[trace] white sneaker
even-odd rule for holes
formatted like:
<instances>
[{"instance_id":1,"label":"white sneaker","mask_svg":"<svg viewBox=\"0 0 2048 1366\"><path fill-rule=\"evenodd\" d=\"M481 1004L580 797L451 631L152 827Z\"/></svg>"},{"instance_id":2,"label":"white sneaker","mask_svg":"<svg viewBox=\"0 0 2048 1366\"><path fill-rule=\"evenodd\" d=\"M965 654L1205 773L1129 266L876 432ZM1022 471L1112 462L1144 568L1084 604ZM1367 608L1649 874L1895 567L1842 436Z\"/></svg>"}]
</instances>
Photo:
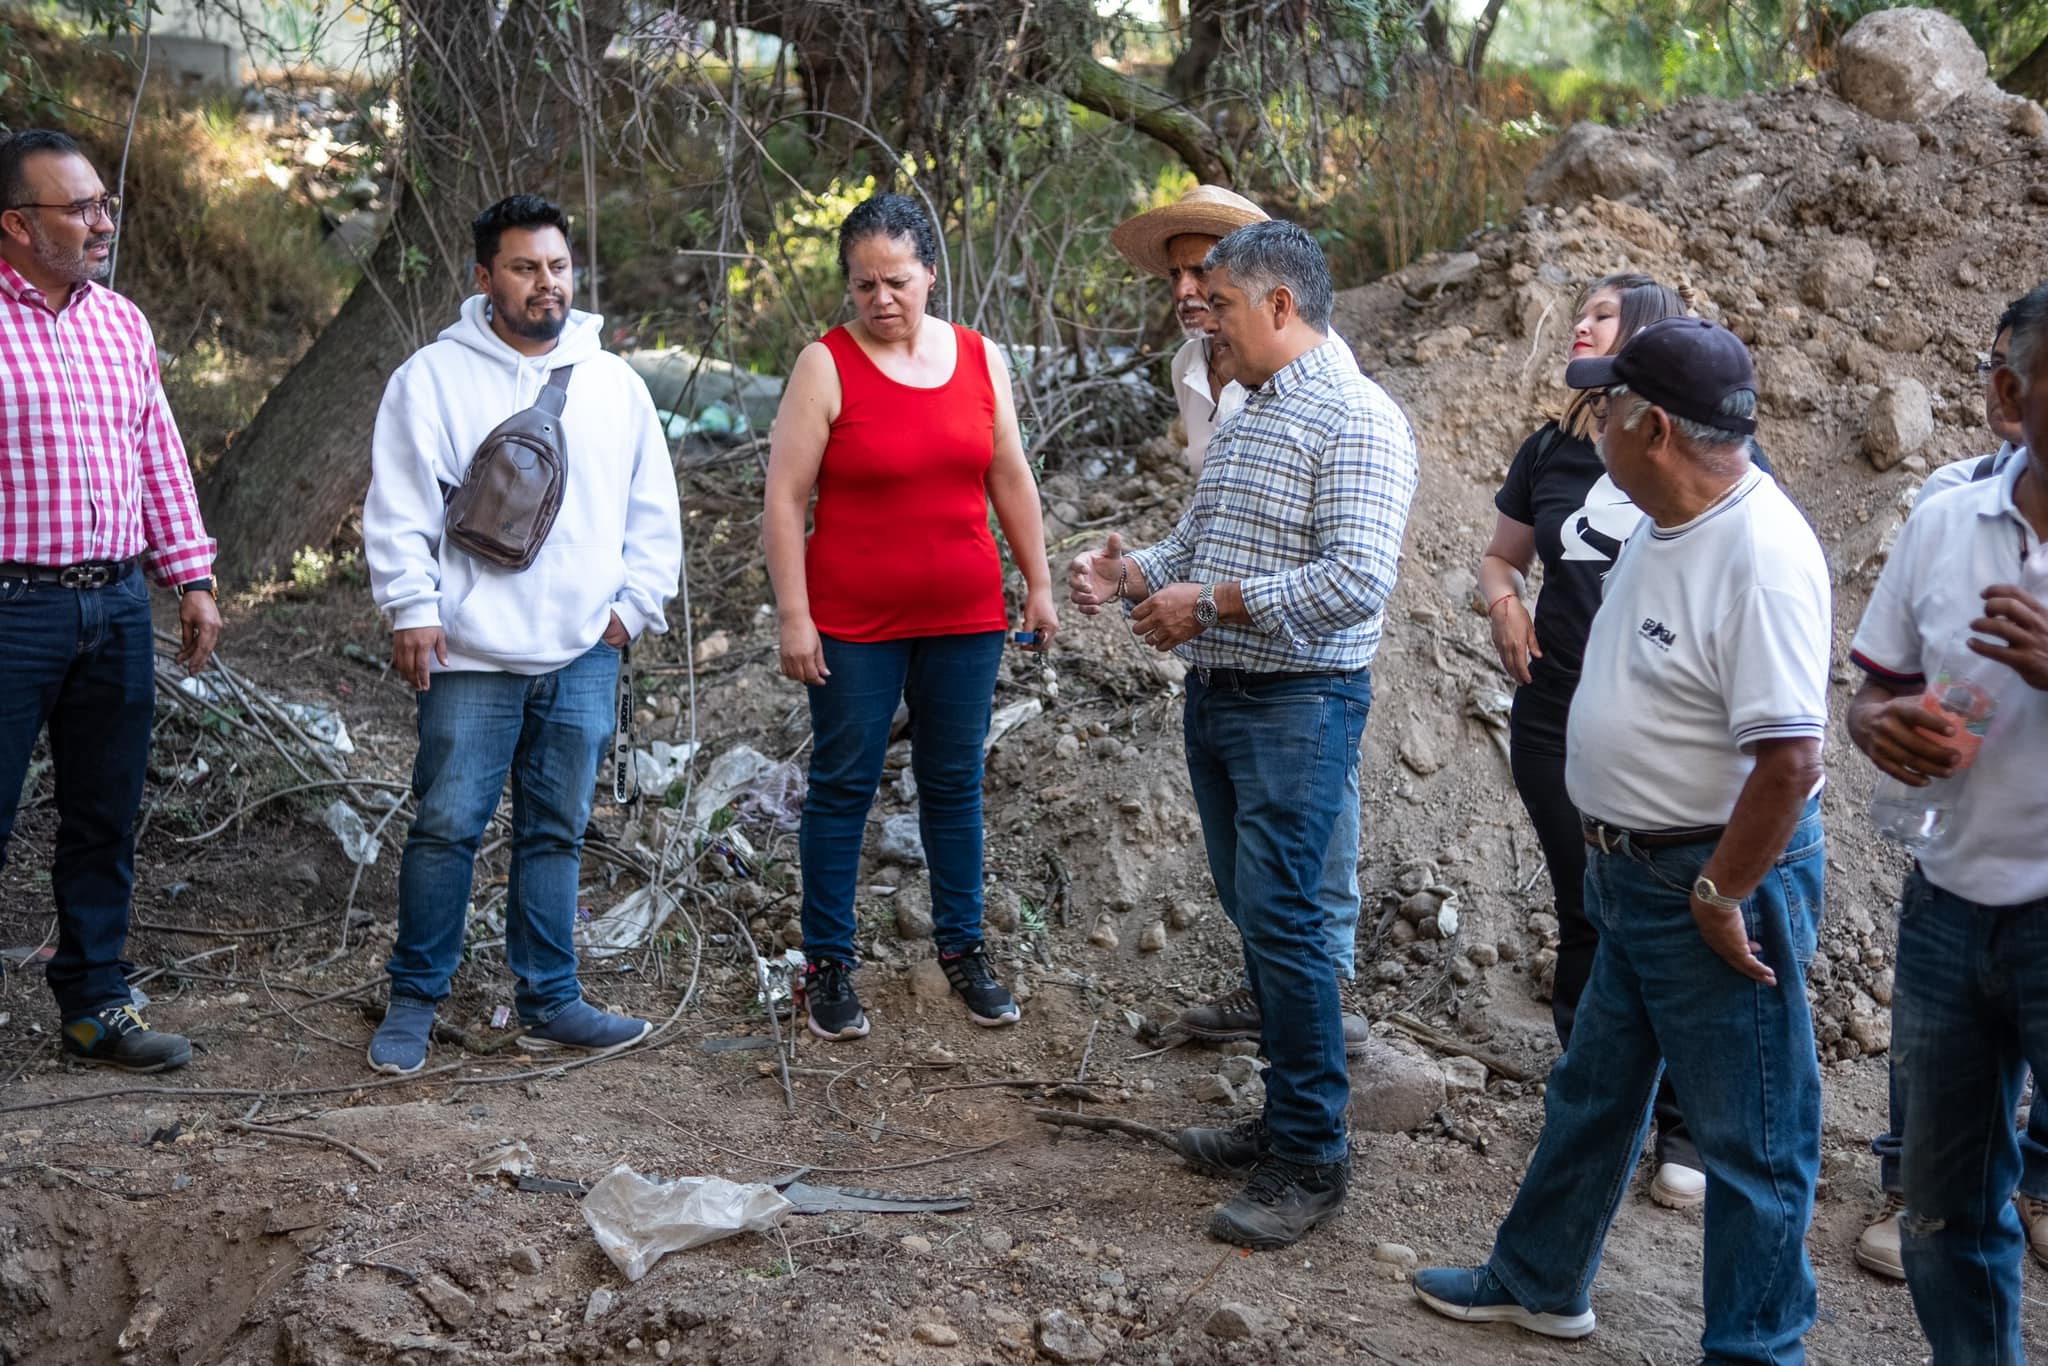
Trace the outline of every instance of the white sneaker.
<instances>
[{"instance_id":1,"label":"white sneaker","mask_svg":"<svg viewBox=\"0 0 2048 1366\"><path fill-rule=\"evenodd\" d=\"M2016 1204L2031 1253L2039 1261L2048 1266L2048 1202L2022 1194L2016 1196Z\"/></svg>"},{"instance_id":2,"label":"white sneaker","mask_svg":"<svg viewBox=\"0 0 2048 1366\"><path fill-rule=\"evenodd\" d=\"M1899 1196L1889 1194L1880 1216L1865 1228L1856 1245L1855 1258L1859 1265L1875 1274L1897 1280L1905 1280L1902 1258L1900 1220L1903 1202Z\"/></svg>"},{"instance_id":3,"label":"white sneaker","mask_svg":"<svg viewBox=\"0 0 2048 1366\"><path fill-rule=\"evenodd\" d=\"M1651 1184L1650 1193L1654 1202L1668 1209L1687 1209L1701 1206L1706 1199L1707 1181L1703 1171L1674 1162L1665 1162L1660 1165Z\"/></svg>"}]
</instances>

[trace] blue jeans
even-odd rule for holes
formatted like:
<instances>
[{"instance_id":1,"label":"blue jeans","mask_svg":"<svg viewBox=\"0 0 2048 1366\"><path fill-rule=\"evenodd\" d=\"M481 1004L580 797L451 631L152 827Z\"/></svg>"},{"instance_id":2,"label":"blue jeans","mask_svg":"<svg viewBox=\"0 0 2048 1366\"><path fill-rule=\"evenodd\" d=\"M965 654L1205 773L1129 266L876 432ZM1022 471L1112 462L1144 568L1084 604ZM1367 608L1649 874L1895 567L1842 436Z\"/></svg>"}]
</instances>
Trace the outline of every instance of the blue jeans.
<instances>
[{"instance_id":1,"label":"blue jeans","mask_svg":"<svg viewBox=\"0 0 2048 1366\"><path fill-rule=\"evenodd\" d=\"M1354 771L1372 694L1369 671L1206 685L1197 672L1188 677L1184 721L1187 762L1212 874L1223 909L1242 937L1249 985L1262 1013L1262 1051L1268 1060L1266 1117L1274 1156L1317 1165L1343 1160L1349 1152L1345 1120L1349 1091L1337 989L1320 889L1348 774Z\"/></svg>"},{"instance_id":2,"label":"blue jeans","mask_svg":"<svg viewBox=\"0 0 2048 1366\"><path fill-rule=\"evenodd\" d=\"M1822 1092L1803 974L1816 945L1823 898L1826 849L1817 804L1810 804L1777 864L1743 905L1744 921L1779 981L1769 988L1738 974L1705 944L1690 913L1690 888L1714 847L1709 843L1653 850L1589 851L1585 906L1600 935L1592 972L1580 1002L1572 1042L1548 1079L1545 1125L1538 1148L1491 1253L1490 1267L1519 1303L1538 1312L1566 1307L1591 1290L1605 1237L1642 1150L1663 1058L1706 1171L1702 1349L1706 1362L1795 1364L1804 1360L1802 1337L1816 1316L1815 1284L1804 1246L1819 1169Z\"/></svg>"},{"instance_id":3,"label":"blue jeans","mask_svg":"<svg viewBox=\"0 0 2048 1366\"><path fill-rule=\"evenodd\" d=\"M4 860L37 734L47 723L59 821L51 877L59 939L46 973L61 1016L66 1021L130 999L120 962L129 927L136 829L148 759L154 707L154 650L147 581L138 567L104 589L77 589L0 577L0 658L5 658L5 685L0 687L0 863Z\"/></svg>"},{"instance_id":4,"label":"blue jeans","mask_svg":"<svg viewBox=\"0 0 2048 1366\"><path fill-rule=\"evenodd\" d=\"M2048 1074L2048 899L2007 907L1990 907L1963 900L1935 886L1916 868L1906 884L1900 915L1893 1013L1894 1084L1904 1111L1902 1261L1935 1366L2011 1366L2024 1360L2020 1324L2025 1237L2012 1201L2023 1167L2012 1118L2028 1066Z\"/></svg>"},{"instance_id":5,"label":"blue jeans","mask_svg":"<svg viewBox=\"0 0 2048 1366\"><path fill-rule=\"evenodd\" d=\"M431 689L417 695L419 744L413 783L417 809L401 861L398 936L388 967L392 996L437 1003L446 998L463 951L475 856L510 775L513 798L511 860L505 918L507 963L518 980L515 1003L523 1024L543 1025L580 998L574 940L583 834L589 822L599 761L613 729L619 654L601 642L579 659L553 672L525 675L491 671L453 671L434 675Z\"/></svg>"},{"instance_id":6,"label":"blue jeans","mask_svg":"<svg viewBox=\"0 0 2048 1366\"><path fill-rule=\"evenodd\" d=\"M2048 1079L2036 1074L2025 1127L2018 1135L2022 1168L2018 1186L2019 1192L2038 1200L2048 1201ZM1896 1080L1896 1059L1892 1058L1888 1071L1888 1131L1873 1138L1871 1150L1880 1157L1880 1183L1887 1195L1903 1195L1903 1185L1900 1171L1905 1123L1903 1101Z\"/></svg>"},{"instance_id":7,"label":"blue jeans","mask_svg":"<svg viewBox=\"0 0 2048 1366\"><path fill-rule=\"evenodd\" d=\"M1347 771L1342 801L1335 819L1315 897L1326 914L1325 933L1328 951L1338 975L1349 980L1355 976L1356 938L1361 906L1358 876L1360 837L1359 781L1358 765L1354 762ZM1241 978L1244 988L1251 988L1248 967Z\"/></svg>"},{"instance_id":8,"label":"blue jeans","mask_svg":"<svg viewBox=\"0 0 2048 1366\"><path fill-rule=\"evenodd\" d=\"M856 962L854 898L867 817L882 775L892 721L899 699L908 703L920 831L927 859L935 943L943 954L956 954L981 943L983 907L983 753L1005 633L981 632L864 643L821 637L828 680L808 689L814 744L799 836L803 889L801 920L807 956L814 961Z\"/></svg>"}]
</instances>

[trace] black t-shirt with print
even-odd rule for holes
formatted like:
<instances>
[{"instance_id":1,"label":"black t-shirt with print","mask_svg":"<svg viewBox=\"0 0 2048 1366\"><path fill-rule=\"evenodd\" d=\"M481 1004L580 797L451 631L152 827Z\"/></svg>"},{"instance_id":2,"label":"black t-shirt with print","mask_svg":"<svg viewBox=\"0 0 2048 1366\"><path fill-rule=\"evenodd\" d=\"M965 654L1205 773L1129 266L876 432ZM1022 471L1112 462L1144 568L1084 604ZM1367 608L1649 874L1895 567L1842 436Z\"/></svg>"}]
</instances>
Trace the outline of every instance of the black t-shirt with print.
<instances>
[{"instance_id":1,"label":"black t-shirt with print","mask_svg":"<svg viewBox=\"0 0 2048 1366\"><path fill-rule=\"evenodd\" d=\"M1563 754L1569 702L1576 688L1590 626L1601 601L1603 580L1642 514L1612 483L1592 442L1563 432L1555 423L1547 423L1523 442L1494 501L1499 512L1534 529L1537 555L1545 571L1533 618L1541 657L1530 661L1531 683L1516 690L1514 739L1534 749ZM1751 458L1768 473L1773 471L1753 442Z\"/></svg>"}]
</instances>

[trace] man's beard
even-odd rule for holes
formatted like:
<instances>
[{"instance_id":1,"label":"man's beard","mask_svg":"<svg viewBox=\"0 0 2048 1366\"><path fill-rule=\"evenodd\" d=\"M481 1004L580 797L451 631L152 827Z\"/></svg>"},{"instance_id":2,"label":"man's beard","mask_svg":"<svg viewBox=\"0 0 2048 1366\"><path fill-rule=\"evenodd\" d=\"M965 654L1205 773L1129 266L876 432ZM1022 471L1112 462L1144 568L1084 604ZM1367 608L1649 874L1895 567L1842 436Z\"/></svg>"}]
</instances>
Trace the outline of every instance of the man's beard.
<instances>
[{"instance_id":1,"label":"man's beard","mask_svg":"<svg viewBox=\"0 0 2048 1366\"><path fill-rule=\"evenodd\" d=\"M527 305L531 296L514 303L494 294L492 298L493 312L509 331L525 339L536 341L551 341L558 338L566 326L569 314L567 303L558 296L553 296L559 307L559 312L542 314L537 318L528 314Z\"/></svg>"},{"instance_id":2,"label":"man's beard","mask_svg":"<svg viewBox=\"0 0 2048 1366\"><path fill-rule=\"evenodd\" d=\"M1210 312L1206 309L1184 311L1176 307L1176 319L1182 329L1185 339L1192 340L1207 336L1205 322Z\"/></svg>"},{"instance_id":3,"label":"man's beard","mask_svg":"<svg viewBox=\"0 0 2048 1366\"><path fill-rule=\"evenodd\" d=\"M71 284L102 281L108 276L112 263L112 253L104 260L95 260L86 254L91 248L113 242L114 234L110 232L91 233L78 248L69 249L61 247L50 239L33 217L29 216L31 227L31 249L38 266L52 275Z\"/></svg>"}]
</instances>

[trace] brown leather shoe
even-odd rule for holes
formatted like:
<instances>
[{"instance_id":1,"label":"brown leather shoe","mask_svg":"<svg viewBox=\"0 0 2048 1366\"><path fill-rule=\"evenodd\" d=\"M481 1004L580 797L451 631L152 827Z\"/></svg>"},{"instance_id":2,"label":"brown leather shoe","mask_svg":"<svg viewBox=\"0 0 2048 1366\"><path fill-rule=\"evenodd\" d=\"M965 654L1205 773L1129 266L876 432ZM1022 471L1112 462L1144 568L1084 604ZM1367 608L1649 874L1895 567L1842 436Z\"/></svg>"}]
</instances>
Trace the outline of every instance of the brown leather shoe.
<instances>
[{"instance_id":1,"label":"brown leather shoe","mask_svg":"<svg viewBox=\"0 0 2048 1366\"><path fill-rule=\"evenodd\" d=\"M1248 989L1240 987L1220 997L1189 1008L1178 1017L1178 1025L1191 1037L1211 1042L1227 1042L1246 1039L1257 1040L1261 1037L1262 1018L1258 1004Z\"/></svg>"}]
</instances>

